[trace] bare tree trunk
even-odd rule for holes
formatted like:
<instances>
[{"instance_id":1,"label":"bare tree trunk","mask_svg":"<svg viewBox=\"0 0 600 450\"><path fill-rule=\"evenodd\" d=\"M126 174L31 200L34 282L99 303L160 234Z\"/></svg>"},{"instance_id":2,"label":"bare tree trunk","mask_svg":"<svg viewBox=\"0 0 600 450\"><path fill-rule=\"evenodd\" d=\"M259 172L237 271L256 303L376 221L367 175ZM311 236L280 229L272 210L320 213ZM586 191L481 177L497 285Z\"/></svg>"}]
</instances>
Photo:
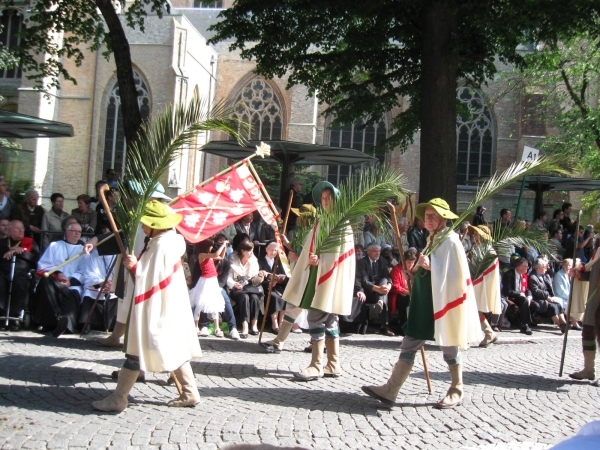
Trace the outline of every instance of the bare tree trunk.
<instances>
[{"instance_id":1,"label":"bare tree trunk","mask_svg":"<svg viewBox=\"0 0 600 450\"><path fill-rule=\"evenodd\" d=\"M134 80L131 56L129 44L122 24L111 0L95 0L96 5L100 10L109 29L110 45L115 60L119 91L123 120L124 131L126 142L128 148L137 138L137 134L141 126L142 122Z\"/></svg>"},{"instance_id":2,"label":"bare tree trunk","mask_svg":"<svg viewBox=\"0 0 600 450\"><path fill-rule=\"evenodd\" d=\"M454 1L434 0L425 0L421 11L422 45L420 109L421 134L420 141L420 174L419 201L427 201L438 196L447 201L452 209L456 208L457 191L456 108L456 96L458 61L458 52L454 47L457 34L457 8Z\"/></svg>"}]
</instances>

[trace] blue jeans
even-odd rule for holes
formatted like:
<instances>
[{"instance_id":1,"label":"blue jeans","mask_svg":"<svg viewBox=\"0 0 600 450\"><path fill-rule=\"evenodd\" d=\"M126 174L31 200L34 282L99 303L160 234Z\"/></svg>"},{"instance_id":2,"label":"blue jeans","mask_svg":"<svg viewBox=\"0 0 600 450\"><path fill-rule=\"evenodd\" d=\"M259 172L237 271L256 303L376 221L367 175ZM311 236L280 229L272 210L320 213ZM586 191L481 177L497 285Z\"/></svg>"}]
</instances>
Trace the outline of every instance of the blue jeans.
<instances>
[{"instance_id":1,"label":"blue jeans","mask_svg":"<svg viewBox=\"0 0 600 450\"><path fill-rule=\"evenodd\" d=\"M223 320L228 323L229 331L237 327L235 318L231 304L231 301L225 289L222 289L221 292L225 302L225 307L222 316ZM200 328L208 326L209 322L207 315L205 313L201 313L200 317L199 326Z\"/></svg>"}]
</instances>

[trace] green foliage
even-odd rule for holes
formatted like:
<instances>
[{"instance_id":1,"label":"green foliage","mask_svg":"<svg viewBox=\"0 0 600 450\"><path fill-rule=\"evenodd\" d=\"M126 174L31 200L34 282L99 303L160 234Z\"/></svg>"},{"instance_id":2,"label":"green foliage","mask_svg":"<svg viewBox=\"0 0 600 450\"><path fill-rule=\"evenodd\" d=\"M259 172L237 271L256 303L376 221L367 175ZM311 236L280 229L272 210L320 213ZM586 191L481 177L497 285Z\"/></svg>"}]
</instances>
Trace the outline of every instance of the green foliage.
<instances>
[{"instance_id":1,"label":"green foliage","mask_svg":"<svg viewBox=\"0 0 600 450\"><path fill-rule=\"evenodd\" d=\"M54 87L59 88L61 79L77 82L64 66L63 58L72 58L76 66L80 66L85 58L82 49L86 47L95 52L106 45L105 58L111 53L111 40L105 23L97 7L97 3L104 3L108 0L38 0L31 3L22 33L20 46L10 51L20 61L28 79L34 80L38 89L46 90ZM161 17L165 12L170 13L170 3L166 0L135 0L129 3L124 15L128 27L144 30L145 19L149 10ZM113 3L125 8L125 0L118 0ZM61 40L56 38L56 33L63 33ZM42 59L37 55L46 55Z\"/></svg>"},{"instance_id":2,"label":"green foliage","mask_svg":"<svg viewBox=\"0 0 600 450\"><path fill-rule=\"evenodd\" d=\"M388 199L403 196L406 191L404 178L397 171L386 166L378 168L372 168L362 171L357 175L346 179L339 188L340 193L328 211L319 207L316 219L319 223L318 233L315 239L314 253L318 255L336 250L345 239L347 227L355 228L363 223L364 217L385 206ZM307 229L315 223L301 227L305 230L297 231L298 236L305 236ZM295 237L291 248L298 248L300 244L299 239ZM381 221L386 221L385 217L380 217Z\"/></svg>"},{"instance_id":3,"label":"green foliage","mask_svg":"<svg viewBox=\"0 0 600 450\"><path fill-rule=\"evenodd\" d=\"M222 103L218 103L209 112L207 103L195 96L188 105L168 106L142 125L139 139L130 146L123 178L124 182L119 182L120 197L115 217L128 241L130 250L134 248L136 233L146 205L160 178L167 170L170 163L180 155L181 150L184 146L191 145L197 132L217 130L227 133L239 140L247 125L231 117L231 111ZM237 129L241 130L239 136Z\"/></svg>"},{"instance_id":4,"label":"green foliage","mask_svg":"<svg viewBox=\"0 0 600 450\"><path fill-rule=\"evenodd\" d=\"M428 255L432 253L448 234L452 232L471 215L478 205L482 204L488 199L497 194L508 186L526 176L543 172L548 172L560 174L567 174L568 172L565 168L564 162L555 157L542 156L532 162L523 162L513 163L510 167L500 174L495 173L479 188L475 196L469 205L464 211L442 235L430 246L423 252Z\"/></svg>"},{"instance_id":5,"label":"green foliage","mask_svg":"<svg viewBox=\"0 0 600 450\"><path fill-rule=\"evenodd\" d=\"M256 61L256 72L268 78L288 76L288 86L299 84L307 85L311 94L317 91L320 99L330 105L326 112L342 124L352 123L363 116L378 120L389 111L402 105L403 99L410 98L409 105L392 121L388 140L378 146L378 150L407 146L420 126L419 110L421 86L422 34L424 12L433 2L408 0L359 2L345 0L237 0L232 7L221 12L222 21L211 28L217 33L209 42L229 41L231 51L240 51L243 58ZM524 61L517 49L518 44L530 42L557 42L560 37L582 29L597 30L593 23L599 9L598 2L591 0L574 0L567 2L556 0L506 0L491 2L468 2L449 0L458 19L458 28L453 47L443 50L455 54L458 65L458 77L475 86L496 74L496 60L522 65Z\"/></svg>"}]
</instances>

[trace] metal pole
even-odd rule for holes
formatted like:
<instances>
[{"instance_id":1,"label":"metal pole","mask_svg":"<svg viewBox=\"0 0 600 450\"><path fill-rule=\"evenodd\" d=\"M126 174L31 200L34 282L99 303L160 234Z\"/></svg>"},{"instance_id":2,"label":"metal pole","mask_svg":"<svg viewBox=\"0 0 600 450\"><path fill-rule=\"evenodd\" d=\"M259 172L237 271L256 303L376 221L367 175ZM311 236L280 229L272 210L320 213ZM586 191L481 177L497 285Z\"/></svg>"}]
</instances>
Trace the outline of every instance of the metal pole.
<instances>
[{"instance_id":1,"label":"metal pole","mask_svg":"<svg viewBox=\"0 0 600 450\"><path fill-rule=\"evenodd\" d=\"M528 177L523 177L521 185L519 197L515 213L515 220L518 219L518 215L520 210L523 194L526 181L526 178Z\"/></svg>"}]
</instances>

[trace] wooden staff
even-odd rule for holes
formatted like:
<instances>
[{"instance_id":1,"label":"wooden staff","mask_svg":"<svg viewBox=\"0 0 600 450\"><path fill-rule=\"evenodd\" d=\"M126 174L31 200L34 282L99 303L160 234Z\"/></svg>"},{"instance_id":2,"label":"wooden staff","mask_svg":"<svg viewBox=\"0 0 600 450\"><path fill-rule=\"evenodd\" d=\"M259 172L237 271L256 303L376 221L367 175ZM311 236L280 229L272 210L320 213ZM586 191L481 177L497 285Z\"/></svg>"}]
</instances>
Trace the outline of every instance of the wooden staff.
<instances>
[{"instance_id":1,"label":"wooden staff","mask_svg":"<svg viewBox=\"0 0 600 450\"><path fill-rule=\"evenodd\" d=\"M279 262L279 252L273 264L273 266L269 288L266 300L266 303L263 316L263 319L260 330L258 343L260 344L262 339L262 335L264 330L269 309L272 292L273 288L275 284L276 275ZM283 225L282 234L284 235L287 228L288 219L290 212L294 192L291 189L286 213L286 218Z\"/></svg>"},{"instance_id":2,"label":"wooden staff","mask_svg":"<svg viewBox=\"0 0 600 450\"><path fill-rule=\"evenodd\" d=\"M575 279L574 278L570 285L570 289L566 313L566 324L563 343L559 372L559 377L562 377L563 373L564 364L566 353L566 349L568 333L570 326L569 322L570 318L570 314L572 302L574 283ZM575 240L573 252L573 265L575 264L576 256L577 252L578 232L579 225L582 213L581 209L578 214L578 217L575 223Z\"/></svg>"},{"instance_id":3,"label":"wooden staff","mask_svg":"<svg viewBox=\"0 0 600 450\"><path fill-rule=\"evenodd\" d=\"M401 235L400 233L394 205L388 202L388 205L390 209L392 220L393 225L396 236L399 249L400 249L401 263L404 270L407 270L403 247L402 246ZM422 346L420 350L422 358L424 369L428 390L431 395L432 391L432 388L424 346ZM411 281L407 279L407 283L408 289L410 294L412 286L411 285Z\"/></svg>"},{"instance_id":4,"label":"wooden staff","mask_svg":"<svg viewBox=\"0 0 600 450\"><path fill-rule=\"evenodd\" d=\"M101 286L94 302L91 308L84 325L81 331L80 337L82 337L85 330L90 320L104 289L114 268L119 257L115 257L108 269L104 280Z\"/></svg>"},{"instance_id":5,"label":"wooden staff","mask_svg":"<svg viewBox=\"0 0 600 450\"><path fill-rule=\"evenodd\" d=\"M50 270L44 273L44 277L48 277L52 274L58 271L63 267L78 259L80 257L86 254L85 250L82 250L81 252L66 261L62 263ZM97 246L101 245L102 244L113 237L114 235L115 234L110 234L110 235L98 243Z\"/></svg>"},{"instance_id":6,"label":"wooden staff","mask_svg":"<svg viewBox=\"0 0 600 450\"><path fill-rule=\"evenodd\" d=\"M121 252L124 257L128 255L122 240L118 231L118 228L115 222L111 212L107 201L105 197L105 192L110 191L110 187L106 184L100 187L99 194L99 198L104 208L107 218L112 229L118 245ZM175 372L171 372L171 375L175 382L179 395L182 395L183 391L182 387L177 378ZM131 304L133 306L133 298Z\"/></svg>"}]
</instances>

